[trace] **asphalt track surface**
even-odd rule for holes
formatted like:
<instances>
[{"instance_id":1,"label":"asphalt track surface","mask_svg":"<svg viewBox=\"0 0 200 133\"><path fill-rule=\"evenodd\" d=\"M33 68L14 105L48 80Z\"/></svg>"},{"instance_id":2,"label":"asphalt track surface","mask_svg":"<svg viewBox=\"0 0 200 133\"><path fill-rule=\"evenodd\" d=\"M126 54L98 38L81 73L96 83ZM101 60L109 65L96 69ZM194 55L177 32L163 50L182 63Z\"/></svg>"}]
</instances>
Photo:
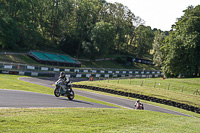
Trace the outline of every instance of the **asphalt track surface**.
<instances>
[{"instance_id":1,"label":"asphalt track surface","mask_svg":"<svg viewBox=\"0 0 200 133\"><path fill-rule=\"evenodd\" d=\"M0 108L35 108L44 107L59 108L74 107L95 108L116 108L110 106L94 103L86 101L77 100L75 96L75 99L71 101L69 100L65 97L60 97L58 98L53 95L48 95L44 94L30 92L22 91L18 91L10 90L0 89ZM92 92L85 91L74 89L75 95L77 95L84 96L90 98L110 103L121 106L125 108L134 109L134 105L135 101L117 97L104 95ZM52 88L52 94L53 94L54 89L53 91L54 86L51 85L57 80L54 78L50 78L46 79L42 78L27 78L22 77L24 78L20 78L20 80L40 85ZM145 110L154 111L165 113L167 113L184 116L190 116L185 114L159 107L153 105L147 104L144 103L144 106ZM78 80L76 79L70 79L75 82Z\"/></svg>"},{"instance_id":2,"label":"asphalt track surface","mask_svg":"<svg viewBox=\"0 0 200 133\"><path fill-rule=\"evenodd\" d=\"M77 100L73 100L71 101L64 97L60 97L58 98L52 95L49 95L37 93L22 91L10 90L6 90L0 89L0 108L45 108L55 108L78 107L97 108L113 108L113 107L95 103L84 101Z\"/></svg>"}]
</instances>

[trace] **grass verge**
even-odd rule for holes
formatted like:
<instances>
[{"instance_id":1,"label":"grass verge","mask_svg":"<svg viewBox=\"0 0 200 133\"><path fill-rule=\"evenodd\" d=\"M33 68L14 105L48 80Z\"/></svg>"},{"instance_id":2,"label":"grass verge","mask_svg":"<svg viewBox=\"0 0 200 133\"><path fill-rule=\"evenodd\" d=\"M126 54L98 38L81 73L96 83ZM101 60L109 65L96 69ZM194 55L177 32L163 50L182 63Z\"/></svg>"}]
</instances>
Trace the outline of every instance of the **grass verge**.
<instances>
[{"instance_id":1,"label":"grass verge","mask_svg":"<svg viewBox=\"0 0 200 133\"><path fill-rule=\"evenodd\" d=\"M179 132L196 133L200 132L200 119L173 115L155 112L147 111L136 110L122 109L100 109L78 108L74 108L60 109L54 108L46 109L43 108L39 109L0 109L0 128L1 132L49 132L68 132L72 133L87 132L87 133L100 132L136 132L141 133L139 132L164 133L175 133Z\"/></svg>"}]
</instances>

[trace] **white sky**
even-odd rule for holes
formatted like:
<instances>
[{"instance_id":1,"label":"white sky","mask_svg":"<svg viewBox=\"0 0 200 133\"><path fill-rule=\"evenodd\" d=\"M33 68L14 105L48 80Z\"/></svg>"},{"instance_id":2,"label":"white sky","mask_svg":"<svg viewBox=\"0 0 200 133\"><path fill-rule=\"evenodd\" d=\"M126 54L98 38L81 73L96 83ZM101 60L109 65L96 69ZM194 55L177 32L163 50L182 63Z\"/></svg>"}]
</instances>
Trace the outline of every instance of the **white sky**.
<instances>
[{"instance_id":1,"label":"white sky","mask_svg":"<svg viewBox=\"0 0 200 133\"><path fill-rule=\"evenodd\" d=\"M105 1L113 3L115 2L122 3L123 5L128 7L135 15L136 16L138 16L144 20L146 26L151 26L152 30L154 28L160 29L164 31L168 31L170 30L172 25L175 24L177 18L179 18L185 13L181 12L186 9L189 5L193 5L194 7L198 5L200 5L200 0L107 0Z\"/></svg>"}]
</instances>

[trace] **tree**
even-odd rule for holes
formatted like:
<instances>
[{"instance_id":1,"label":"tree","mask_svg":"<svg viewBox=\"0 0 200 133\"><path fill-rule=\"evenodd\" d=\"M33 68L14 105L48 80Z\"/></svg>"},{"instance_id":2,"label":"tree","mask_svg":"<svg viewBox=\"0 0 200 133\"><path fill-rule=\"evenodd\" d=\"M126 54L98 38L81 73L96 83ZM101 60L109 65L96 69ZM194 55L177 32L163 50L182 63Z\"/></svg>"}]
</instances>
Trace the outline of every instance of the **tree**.
<instances>
[{"instance_id":1,"label":"tree","mask_svg":"<svg viewBox=\"0 0 200 133\"><path fill-rule=\"evenodd\" d=\"M144 56L145 54L150 53L150 49L152 49L152 45L154 37L154 34L152 30L151 31L151 27L147 26L147 27L143 25L139 25L141 26L137 27L136 31L135 35L136 34L135 38L137 46L136 53L137 56L140 57Z\"/></svg>"},{"instance_id":2,"label":"tree","mask_svg":"<svg viewBox=\"0 0 200 133\"><path fill-rule=\"evenodd\" d=\"M107 56L109 52L112 47L113 45L114 47L114 42L115 34L113 26L109 23L105 22L97 22L94 27L91 31L90 37L88 41L90 42L88 42L84 41L83 44L84 53L89 56L89 57L91 60L95 60L96 56L106 57Z\"/></svg>"},{"instance_id":3,"label":"tree","mask_svg":"<svg viewBox=\"0 0 200 133\"><path fill-rule=\"evenodd\" d=\"M0 14L1 15L5 17L0 17L0 44L3 49L7 49L11 50L15 49L19 47L18 44L20 40L19 32L17 27L17 23L5 13L6 14Z\"/></svg>"},{"instance_id":4,"label":"tree","mask_svg":"<svg viewBox=\"0 0 200 133\"><path fill-rule=\"evenodd\" d=\"M77 54L76 58L78 59L80 50L81 50L82 43L83 43L90 33L90 32L94 25L97 21L97 16L99 12L99 11L102 7L103 3L101 1L97 0L90 1L86 0L79 0L81 1L76 1L75 5L76 11L75 20L76 28L78 33L79 39L79 43L77 49Z\"/></svg>"},{"instance_id":5,"label":"tree","mask_svg":"<svg viewBox=\"0 0 200 133\"><path fill-rule=\"evenodd\" d=\"M128 44L131 45L133 38L134 35L136 35L132 32L134 32L134 28L133 24L136 20L135 15L125 6L120 3L107 3L104 8L104 13L103 11L104 17L103 21L111 23L114 27L115 29L115 36L114 40L115 46L112 47L112 51L117 51L118 54L122 53L120 52L126 53L127 50L128 52Z\"/></svg>"},{"instance_id":6,"label":"tree","mask_svg":"<svg viewBox=\"0 0 200 133\"><path fill-rule=\"evenodd\" d=\"M91 33L91 40L94 44L97 49L98 53L99 56L103 56L103 57L107 56L109 52L112 47L113 46L114 46L115 31L113 26L109 23L105 22L98 22L92 30Z\"/></svg>"},{"instance_id":7,"label":"tree","mask_svg":"<svg viewBox=\"0 0 200 133\"><path fill-rule=\"evenodd\" d=\"M41 50L56 49L60 48L63 51L74 56L78 59L80 54L94 55L88 53L88 51L92 52L91 48L96 49L96 55L104 57L109 53L126 54L134 54L136 45L135 46L136 27L143 23L142 19L134 15L129 8L120 3L109 3L104 0L33 0L1 0L0 3L0 41L1 48L5 49L24 50L31 50L37 49ZM106 38L102 36L106 34Z\"/></svg>"},{"instance_id":8,"label":"tree","mask_svg":"<svg viewBox=\"0 0 200 133\"><path fill-rule=\"evenodd\" d=\"M200 60L199 62L200 54L200 6L196 6L195 8L191 6L184 10L184 15L180 18L179 18L177 24L173 25L172 29L169 33L169 37L165 39L166 44L163 46L164 52L164 60L163 65L164 63L163 70L166 76L176 76L180 74L181 74L187 77L193 76L193 72L197 74L199 72Z\"/></svg>"},{"instance_id":9,"label":"tree","mask_svg":"<svg viewBox=\"0 0 200 133\"><path fill-rule=\"evenodd\" d=\"M166 35L165 37L165 33L158 30L156 30L155 33L154 41L153 42L153 52L154 50L153 56L153 60L154 64L158 65L156 66L161 66L163 61L163 52L161 48L164 46L164 42Z\"/></svg>"}]
</instances>

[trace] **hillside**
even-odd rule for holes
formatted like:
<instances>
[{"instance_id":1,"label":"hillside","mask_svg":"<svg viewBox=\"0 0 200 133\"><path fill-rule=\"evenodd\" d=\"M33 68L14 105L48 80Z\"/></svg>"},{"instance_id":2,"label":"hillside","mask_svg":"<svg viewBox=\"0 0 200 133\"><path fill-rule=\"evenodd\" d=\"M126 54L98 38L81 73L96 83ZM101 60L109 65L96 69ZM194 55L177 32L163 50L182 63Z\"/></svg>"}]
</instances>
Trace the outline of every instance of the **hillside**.
<instances>
[{"instance_id":1,"label":"hillside","mask_svg":"<svg viewBox=\"0 0 200 133\"><path fill-rule=\"evenodd\" d=\"M93 62L89 61L79 61L82 63L82 67L87 68L110 68L127 69L141 69L145 68L145 70L159 70L159 67L156 67L152 65L148 65L139 63L133 63L132 66L127 66L119 64L113 60L108 61L104 61L105 60L101 61L97 61ZM40 64L28 56L24 54L18 54L20 55L12 54L1 54L0 57L0 62L4 62L19 63L24 64L39 65L43 65L45 64Z\"/></svg>"}]
</instances>

